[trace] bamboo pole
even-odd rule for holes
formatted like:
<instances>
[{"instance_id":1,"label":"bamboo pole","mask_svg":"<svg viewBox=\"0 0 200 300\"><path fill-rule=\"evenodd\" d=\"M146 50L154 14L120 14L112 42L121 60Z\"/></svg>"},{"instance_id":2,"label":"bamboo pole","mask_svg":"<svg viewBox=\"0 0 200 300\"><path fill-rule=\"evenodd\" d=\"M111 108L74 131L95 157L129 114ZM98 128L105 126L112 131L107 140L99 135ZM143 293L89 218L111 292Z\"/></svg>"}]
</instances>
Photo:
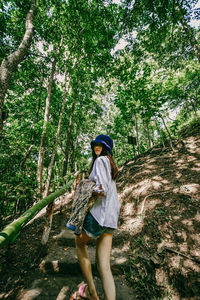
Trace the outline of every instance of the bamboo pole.
<instances>
[{"instance_id":1,"label":"bamboo pole","mask_svg":"<svg viewBox=\"0 0 200 300\"><path fill-rule=\"evenodd\" d=\"M38 202L32 207L22 214L19 218L15 220L10 224L5 227L0 233L0 248L1 248L6 244L13 240L14 238L17 234L23 227L25 225L42 209L47 205L52 202L52 201L65 193L69 187L73 184L74 180L74 179L70 181L64 186L64 187L57 191L51 194Z\"/></svg>"}]
</instances>

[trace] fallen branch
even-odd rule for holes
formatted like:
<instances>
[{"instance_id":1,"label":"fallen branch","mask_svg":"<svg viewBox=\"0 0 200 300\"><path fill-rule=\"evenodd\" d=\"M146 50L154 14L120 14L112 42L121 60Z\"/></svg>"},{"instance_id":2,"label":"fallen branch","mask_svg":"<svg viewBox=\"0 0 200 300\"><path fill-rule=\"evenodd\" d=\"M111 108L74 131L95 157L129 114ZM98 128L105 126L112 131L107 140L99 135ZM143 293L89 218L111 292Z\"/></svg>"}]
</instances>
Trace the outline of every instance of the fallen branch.
<instances>
[{"instance_id":1,"label":"fallen branch","mask_svg":"<svg viewBox=\"0 0 200 300\"><path fill-rule=\"evenodd\" d=\"M142 214L143 212L145 203L147 198L152 196L164 194L168 193L174 190L174 188L166 191L162 191L157 193L153 193L146 196L143 201L142 204L141 210L139 214Z\"/></svg>"},{"instance_id":2,"label":"fallen branch","mask_svg":"<svg viewBox=\"0 0 200 300\"><path fill-rule=\"evenodd\" d=\"M169 252L171 252L177 254L186 258L194 261L199 264L200 264L200 260L198 258L192 257L191 257L176 250L166 247L163 248L165 249Z\"/></svg>"},{"instance_id":3,"label":"fallen branch","mask_svg":"<svg viewBox=\"0 0 200 300\"><path fill-rule=\"evenodd\" d=\"M155 175L159 177L160 176L168 172L172 172L172 170L171 169L167 169L163 171L161 172L162 173Z\"/></svg>"}]
</instances>

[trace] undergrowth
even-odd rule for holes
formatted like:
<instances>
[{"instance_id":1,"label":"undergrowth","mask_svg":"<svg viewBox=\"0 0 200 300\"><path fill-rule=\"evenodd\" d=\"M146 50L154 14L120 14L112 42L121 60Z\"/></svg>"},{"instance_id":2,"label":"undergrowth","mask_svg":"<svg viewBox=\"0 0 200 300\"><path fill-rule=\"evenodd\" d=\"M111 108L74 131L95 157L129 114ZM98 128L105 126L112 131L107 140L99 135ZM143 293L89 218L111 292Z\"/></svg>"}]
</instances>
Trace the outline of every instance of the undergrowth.
<instances>
[{"instance_id":1,"label":"undergrowth","mask_svg":"<svg viewBox=\"0 0 200 300\"><path fill-rule=\"evenodd\" d=\"M133 252L131 249L131 254L129 258L129 268L125 270L124 271L124 275L125 275L128 282L130 283L134 290L141 300L146 299L144 300L151 299L160 299L164 296L165 292L161 287L157 286L156 279L156 266L151 259L150 259L144 255L142 255L141 249ZM142 240L137 240L136 243L137 245L142 244Z\"/></svg>"}]
</instances>

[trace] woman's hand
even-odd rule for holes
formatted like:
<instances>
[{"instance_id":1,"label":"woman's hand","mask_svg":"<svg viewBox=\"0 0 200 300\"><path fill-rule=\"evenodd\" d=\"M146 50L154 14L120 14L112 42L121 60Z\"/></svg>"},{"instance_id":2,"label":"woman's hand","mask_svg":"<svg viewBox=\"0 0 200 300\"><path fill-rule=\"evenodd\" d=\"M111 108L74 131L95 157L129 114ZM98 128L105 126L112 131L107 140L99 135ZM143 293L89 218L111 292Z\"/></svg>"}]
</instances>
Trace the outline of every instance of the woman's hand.
<instances>
[{"instance_id":1,"label":"woman's hand","mask_svg":"<svg viewBox=\"0 0 200 300\"><path fill-rule=\"evenodd\" d=\"M93 191L92 194L94 196L99 196L103 197L104 195L104 193L102 191L98 192L97 191Z\"/></svg>"},{"instance_id":2,"label":"woman's hand","mask_svg":"<svg viewBox=\"0 0 200 300\"><path fill-rule=\"evenodd\" d=\"M97 197L100 196L102 197L105 196L102 188L102 185L97 186L99 187L95 187L92 193L92 195Z\"/></svg>"}]
</instances>

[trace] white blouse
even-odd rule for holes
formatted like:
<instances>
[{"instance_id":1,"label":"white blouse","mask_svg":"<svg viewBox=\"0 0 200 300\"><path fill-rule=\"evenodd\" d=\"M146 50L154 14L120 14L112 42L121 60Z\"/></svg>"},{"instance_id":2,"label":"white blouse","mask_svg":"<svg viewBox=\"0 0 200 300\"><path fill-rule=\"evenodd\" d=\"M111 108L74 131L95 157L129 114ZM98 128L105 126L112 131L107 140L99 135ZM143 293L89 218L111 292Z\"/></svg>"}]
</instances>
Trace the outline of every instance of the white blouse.
<instances>
[{"instance_id":1,"label":"white blouse","mask_svg":"<svg viewBox=\"0 0 200 300\"><path fill-rule=\"evenodd\" d=\"M90 212L99 224L102 226L113 228L117 228L119 212L120 206L119 208L119 203L115 181L111 177L111 167L110 162L107 156L100 156L95 160L92 171L90 174L89 179L96 182L96 186L94 187L94 191L100 192L101 190L105 196L98 196L93 206L90 211Z\"/></svg>"}]
</instances>

